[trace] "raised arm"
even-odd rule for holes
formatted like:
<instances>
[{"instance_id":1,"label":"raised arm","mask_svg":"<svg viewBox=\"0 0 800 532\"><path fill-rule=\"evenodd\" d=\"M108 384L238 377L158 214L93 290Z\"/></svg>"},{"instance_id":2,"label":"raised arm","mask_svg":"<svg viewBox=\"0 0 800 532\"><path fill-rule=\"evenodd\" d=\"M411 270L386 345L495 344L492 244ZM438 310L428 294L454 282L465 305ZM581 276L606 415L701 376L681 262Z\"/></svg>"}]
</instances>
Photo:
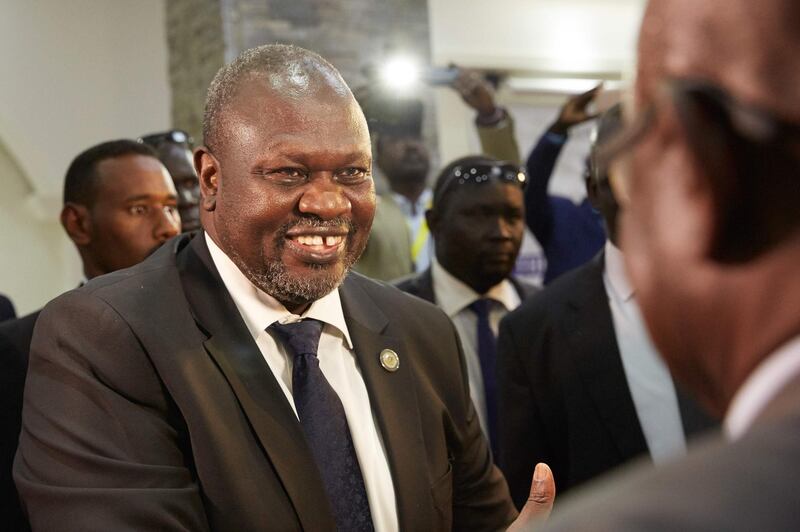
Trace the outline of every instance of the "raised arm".
<instances>
[{"instance_id":1,"label":"raised arm","mask_svg":"<svg viewBox=\"0 0 800 532\"><path fill-rule=\"evenodd\" d=\"M469 107L476 111L475 123L481 144L483 154L502 160L521 164L521 159L517 142L515 137L513 120L506 109L496 104L492 87L479 73L469 69L459 68L458 76L451 86Z\"/></svg>"},{"instance_id":2,"label":"raised arm","mask_svg":"<svg viewBox=\"0 0 800 532\"><path fill-rule=\"evenodd\" d=\"M526 219L528 226L541 245L547 250L552 234L553 224L551 208L548 199L548 189L551 176L562 149L568 139L569 130L574 126L592 119L596 116L588 111L588 106L594 99L600 89L600 85L584 93L569 98L562 107L557 118L540 138L528 157L526 165L530 181L525 193Z\"/></svg>"}]
</instances>

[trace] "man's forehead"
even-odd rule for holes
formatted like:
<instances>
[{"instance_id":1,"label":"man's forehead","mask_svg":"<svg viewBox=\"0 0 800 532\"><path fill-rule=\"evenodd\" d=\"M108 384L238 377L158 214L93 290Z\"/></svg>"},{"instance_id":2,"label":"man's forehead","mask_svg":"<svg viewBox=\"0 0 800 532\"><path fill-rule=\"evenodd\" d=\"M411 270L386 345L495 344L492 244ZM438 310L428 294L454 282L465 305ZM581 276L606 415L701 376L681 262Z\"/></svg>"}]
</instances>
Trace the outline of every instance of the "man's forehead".
<instances>
[{"instance_id":1,"label":"man's forehead","mask_svg":"<svg viewBox=\"0 0 800 532\"><path fill-rule=\"evenodd\" d=\"M142 155L128 155L106 159L98 164L99 173L96 191L101 196L105 194L120 198L151 195L158 196L174 194L175 190L169 174L161 162L153 157Z\"/></svg>"},{"instance_id":2,"label":"man's forehead","mask_svg":"<svg viewBox=\"0 0 800 532\"><path fill-rule=\"evenodd\" d=\"M638 100L648 100L652 97L660 82L666 78L689 78L702 79L716 83L741 100L764 107L789 117L800 117L800 110L796 103L800 97L800 13L800 4L793 0L702 0L651 0L645 14L639 41L636 93Z\"/></svg>"}]
</instances>

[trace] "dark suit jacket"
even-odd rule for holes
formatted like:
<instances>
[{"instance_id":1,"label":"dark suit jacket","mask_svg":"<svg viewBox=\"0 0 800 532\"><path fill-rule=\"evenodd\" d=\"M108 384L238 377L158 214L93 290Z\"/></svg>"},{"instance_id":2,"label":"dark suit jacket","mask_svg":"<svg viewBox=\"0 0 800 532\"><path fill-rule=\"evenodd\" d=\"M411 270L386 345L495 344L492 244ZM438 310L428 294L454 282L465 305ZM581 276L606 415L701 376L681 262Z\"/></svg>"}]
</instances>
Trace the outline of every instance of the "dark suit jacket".
<instances>
[{"instance_id":1,"label":"dark suit jacket","mask_svg":"<svg viewBox=\"0 0 800 532\"><path fill-rule=\"evenodd\" d=\"M0 295L0 322L16 318L16 312L12 302L6 296Z\"/></svg>"},{"instance_id":2,"label":"dark suit jacket","mask_svg":"<svg viewBox=\"0 0 800 532\"><path fill-rule=\"evenodd\" d=\"M753 426L735 443L714 437L694 447L686 458L658 468L632 466L576 492L576 497L557 508L542 531L610 531L685 532L724 531L736 532L797 530L800 523L800 477L797 473L797 466L800 462L800 379L794 378L762 412Z\"/></svg>"},{"instance_id":3,"label":"dark suit jacket","mask_svg":"<svg viewBox=\"0 0 800 532\"><path fill-rule=\"evenodd\" d=\"M41 314L32 346L23 412L23 428L14 469L15 480L34 528L82 530L333 530L334 523L321 480L298 421L216 272L202 237L178 236L141 264L94 280L50 303ZM385 446L396 493L400 527L404 530L489 530L502 528L515 516L503 475L493 466L468 393L465 367L455 330L441 310L356 274L348 276L340 290L344 313ZM389 347L400 356L399 370L390 374L379 365L379 353Z\"/></svg>"},{"instance_id":4,"label":"dark suit jacket","mask_svg":"<svg viewBox=\"0 0 800 532\"><path fill-rule=\"evenodd\" d=\"M28 355L34 328L39 312L35 312L21 318L4 322L0 326L0 522L5 530L23 530L27 528L27 522L21 508L17 492L12 477L12 465L17 446L20 429L23 392L28 361Z\"/></svg>"},{"instance_id":5,"label":"dark suit jacket","mask_svg":"<svg viewBox=\"0 0 800 532\"><path fill-rule=\"evenodd\" d=\"M418 274L406 277L393 282L394 286L405 292L409 293L435 304L437 301L434 293L431 269L427 268L426 270ZM538 292L539 288L534 285L510 276L509 280L516 290L522 301Z\"/></svg>"},{"instance_id":6,"label":"dark suit jacket","mask_svg":"<svg viewBox=\"0 0 800 532\"><path fill-rule=\"evenodd\" d=\"M617 344L607 296L602 279L603 257L602 252L588 263L560 277L539 294L505 317L501 323L498 346L500 465L507 478L515 503L520 507L527 497L535 463L542 461L551 465L560 494L648 450L627 383ZM714 424L679 391L678 395L685 432L690 435Z\"/></svg>"}]
</instances>

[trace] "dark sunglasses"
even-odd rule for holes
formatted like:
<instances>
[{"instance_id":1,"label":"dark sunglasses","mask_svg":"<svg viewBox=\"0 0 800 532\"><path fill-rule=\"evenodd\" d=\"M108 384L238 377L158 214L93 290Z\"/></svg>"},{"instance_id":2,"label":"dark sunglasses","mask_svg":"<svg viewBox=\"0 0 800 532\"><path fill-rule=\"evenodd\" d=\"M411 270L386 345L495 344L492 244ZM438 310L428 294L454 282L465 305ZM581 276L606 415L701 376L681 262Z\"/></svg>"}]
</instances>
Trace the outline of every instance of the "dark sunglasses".
<instances>
[{"instance_id":1,"label":"dark sunglasses","mask_svg":"<svg viewBox=\"0 0 800 532\"><path fill-rule=\"evenodd\" d=\"M453 168L446 178L440 180L434 191L434 204L439 199L450 189L454 186L469 183L474 183L478 184L492 180L513 183L524 188L529 180L524 167L504 161L491 164L460 165Z\"/></svg>"},{"instance_id":2,"label":"dark sunglasses","mask_svg":"<svg viewBox=\"0 0 800 532\"><path fill-rule=\"evenodd\" d=\"M699 146L703 145L709 140L701 138L701 132L706 132L710 123L753 145L763 147L789 146L800 141L800 125L782 120L769 112L754 106L740 102L723 89L709 82L689 79L673 79L665 83L664 91L674 104L680 119L684 125L692 142ZM597 160L599 164L607 167L615 158L636 146L646 135L655 123L657 115L657 103L651 103L634 120L631 124L597 151Z\"/></svg>"},{"instance_id":3,"label":"dark sunglasses","mask_svg":"<svg viewBox=\"0 0 800 532\"><path fill-rule=\"evenodd\" d=\"M175 129L169 131L147 135L140 137L138 141L147 145L156 147L166 143L182 144L192 148L194 140L184 130Z\"/></svg>"}]
</instances>

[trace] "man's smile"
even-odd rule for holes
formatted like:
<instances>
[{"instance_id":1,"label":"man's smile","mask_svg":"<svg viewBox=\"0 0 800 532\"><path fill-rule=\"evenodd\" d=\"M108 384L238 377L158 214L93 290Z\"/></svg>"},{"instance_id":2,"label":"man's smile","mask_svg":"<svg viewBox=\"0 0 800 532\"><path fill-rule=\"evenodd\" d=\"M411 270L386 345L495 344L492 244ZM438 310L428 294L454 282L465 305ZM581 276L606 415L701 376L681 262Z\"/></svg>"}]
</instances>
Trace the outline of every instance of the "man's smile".
<instances>
[{"instance_id":1,"label":"man's smile","mask_svg":"<svg viewBox=\"0 0 800 532\"><path fill-rule=\"evenodd\" d=\"M287 249L301 261L306 263L325 264L334 262L342 258L349 231L345 227L303 227L293 227L286 235Z\"/></svg>"}]
</instances>

